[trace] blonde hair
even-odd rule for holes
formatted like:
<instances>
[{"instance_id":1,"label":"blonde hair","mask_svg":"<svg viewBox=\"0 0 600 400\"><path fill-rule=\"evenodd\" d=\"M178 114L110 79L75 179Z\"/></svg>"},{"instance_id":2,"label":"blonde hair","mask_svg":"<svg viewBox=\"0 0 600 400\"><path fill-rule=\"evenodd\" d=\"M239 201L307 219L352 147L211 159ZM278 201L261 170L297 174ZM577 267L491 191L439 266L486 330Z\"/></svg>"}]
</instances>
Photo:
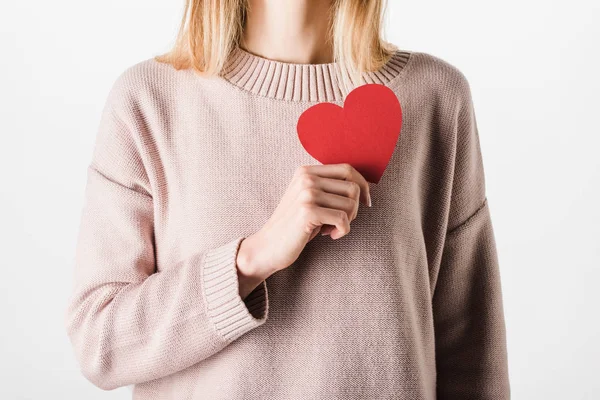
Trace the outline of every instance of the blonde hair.
<instances>
[{"instance_id":1,"label":"blonde hair","mask_svg":"<svg viewBox=\"0 0 600 400\"><path fill-rule=\"evenodd\" d=\"M233 48L239 45L247 14L247 0L186 0L184 12L175 44L169 52L155 57L157 61L171 64L177 69L187 69L191 68L201 75L208 76L221 73L228 57ZM382 0L334 0L332 6L333 19L329 38L332 42L334 53L334 61L338 62L349 74L342 78L356 87L362 83L361 71L375 71L387 62L397 48L382 39L382 19L385 6Z\"/></svg>"}]
</instances>

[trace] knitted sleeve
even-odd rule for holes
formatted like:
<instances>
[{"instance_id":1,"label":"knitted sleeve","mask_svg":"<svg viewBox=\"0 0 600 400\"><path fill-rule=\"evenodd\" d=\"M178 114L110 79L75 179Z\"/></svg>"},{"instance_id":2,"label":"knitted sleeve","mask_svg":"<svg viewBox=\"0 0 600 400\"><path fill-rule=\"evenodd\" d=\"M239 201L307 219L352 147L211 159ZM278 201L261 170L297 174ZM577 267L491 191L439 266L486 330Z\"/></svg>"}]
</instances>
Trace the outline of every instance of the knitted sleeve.
<instances>
[{"instance_id":1,"label":"knitted sleeve","mask_svg":"<svg viewBox=\"0 0 600 400\"><path fill-rule=\"evenodd\" d=\"M464 75L460 74L455 130L456 152L447 232L439 272L434 291L433 300L437 374L437 394L439 399L510 399L510 388L508 374L506 338L499 266L489 206L486 196L483 165L476 119L469 85Z\"/></svg>"},{"instance_id":2,"label":"knitted sleeve","mask_svg":"<svg viewBox=\"0 0 600 400\"><path fill-rule=\"evenodd\" d=\"M193 365L218 352L238 337L265 322L268 316L268 294L265 280L243 300L239 294L236 261L237 252L243 237L232 237L230 241L214 248L202 249L192 256L157 272L155 261L153 201L151 186L144 166L139 138L128 116L126 78L122 75L113 86L102 114L92 160L87 170L87 183L77 242L72 294L65 315L65 325L78 362L85 377L96 386L105 390L152 380L169 375Z\"/></svg>"}]
</instances>

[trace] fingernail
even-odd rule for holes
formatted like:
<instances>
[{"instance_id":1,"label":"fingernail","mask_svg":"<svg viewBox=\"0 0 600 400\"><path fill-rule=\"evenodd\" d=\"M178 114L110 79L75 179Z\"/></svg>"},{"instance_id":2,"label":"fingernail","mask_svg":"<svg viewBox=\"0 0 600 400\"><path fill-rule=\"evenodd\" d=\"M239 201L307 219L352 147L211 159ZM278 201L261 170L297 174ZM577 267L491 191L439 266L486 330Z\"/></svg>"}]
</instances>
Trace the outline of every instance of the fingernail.
<instances>
[{"instance_id":1,"label":"fingernail","mask_svg":"<svg viewBox=\"0 0 600 400\"><path fill-rule=\"evenodd\" d=\"M368 207L372 207L372 205L370 193L368 195Z\"/></svg>"}]
</instances>

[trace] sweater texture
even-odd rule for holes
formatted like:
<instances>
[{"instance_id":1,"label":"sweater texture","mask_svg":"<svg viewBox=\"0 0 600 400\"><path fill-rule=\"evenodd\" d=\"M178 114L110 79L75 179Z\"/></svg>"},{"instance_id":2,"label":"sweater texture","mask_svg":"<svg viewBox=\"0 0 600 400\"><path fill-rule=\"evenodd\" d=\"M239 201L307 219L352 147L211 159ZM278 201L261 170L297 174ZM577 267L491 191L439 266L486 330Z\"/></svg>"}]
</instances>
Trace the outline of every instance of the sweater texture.
<instances>
[{"instance_id":1,"label":"sweater texture","mask_svg":"<svg viewBox=\"0 0 600 400\"><path fill-rule=\"evenodd\" d=\"M317 234L291 266L268 277L243 300L239 294L235 259L242 239L259 230L272 214L298 166L319 163L304 150L297 136L296 123L303 110L322 101L342 105L348 90L341 78L345 69L339 64L292 64L263 58L238 47L233 51L221 76L209 78L148 59L127 68L114 82L103 111L89 168L75 258L72 295L65 314L65 326L84 377L106 391L131 384L133 399L510 399L500 271L489 207L485 191L483 163L470 87L465 75L449 62L427 53L399 49L379 71L362 73L366 83L384 84L396 93L403 110L402 132L379 184L370 183L372 208L361 206L349 234L337 240Z\"/></svg>"}]
</instances>

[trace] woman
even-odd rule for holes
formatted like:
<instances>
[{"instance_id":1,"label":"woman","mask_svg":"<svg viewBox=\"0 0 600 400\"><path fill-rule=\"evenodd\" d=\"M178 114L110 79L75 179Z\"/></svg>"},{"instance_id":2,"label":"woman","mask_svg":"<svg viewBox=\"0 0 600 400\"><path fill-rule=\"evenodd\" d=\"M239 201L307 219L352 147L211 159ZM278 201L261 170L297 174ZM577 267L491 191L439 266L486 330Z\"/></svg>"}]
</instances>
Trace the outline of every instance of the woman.
<instances>
[{"instance_id":1,"label":"woman","mask_svg":"<svg viewBox=\"0 0 600 400\"><path fill-rule=\"evenodd\" d=\"M133 384L135 399L320 399L324 398L509 399L505 330L498 262L484 183L484 176L474 111L468 81L455 66L426 53L398 49L380 39L381 1L252 1L188 1L179 38L171 53L130 66L116 81L107 99L90 164L76 257L74 293L66 314L66 327L84 376L103 390ZM394 92L402 105L402 132L384 174L378 184L371 184L353 167L347 163L322 165L303 149L296 132L297 119L308 107L325 101L341 105L351 89L365 83L383 84Z\"/></svg>"}]
</instances>

